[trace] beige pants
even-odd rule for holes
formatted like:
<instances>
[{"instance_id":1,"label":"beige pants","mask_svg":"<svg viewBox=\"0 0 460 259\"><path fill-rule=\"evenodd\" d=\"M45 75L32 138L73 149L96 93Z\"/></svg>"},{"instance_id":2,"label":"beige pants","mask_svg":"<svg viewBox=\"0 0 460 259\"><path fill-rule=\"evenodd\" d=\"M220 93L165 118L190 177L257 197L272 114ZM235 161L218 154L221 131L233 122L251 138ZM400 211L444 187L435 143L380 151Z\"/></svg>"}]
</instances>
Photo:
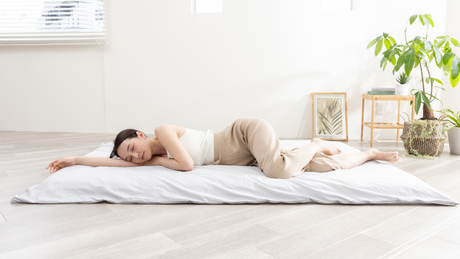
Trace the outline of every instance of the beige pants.
<instances>
[{"instance_id":1,"label":"beige pants","mask_svg":"<svg viewBox=\"0 0 460 259\"><path fill-rule=\"evenodd\" d=\"M282 148L279 140L273 128L269 123L262 119L252 118L240 119L236 121L222 131L214 134L214 164L225 165L258 166L269 178L280 178L284 179L296 176L306 171L319 172L326 172L338 169L348 169L348 162L345 155L341 155L328 156L321 153L315 153L311 151L308 145L290 150L286 150Z\"/></svg>"}]
</instances>

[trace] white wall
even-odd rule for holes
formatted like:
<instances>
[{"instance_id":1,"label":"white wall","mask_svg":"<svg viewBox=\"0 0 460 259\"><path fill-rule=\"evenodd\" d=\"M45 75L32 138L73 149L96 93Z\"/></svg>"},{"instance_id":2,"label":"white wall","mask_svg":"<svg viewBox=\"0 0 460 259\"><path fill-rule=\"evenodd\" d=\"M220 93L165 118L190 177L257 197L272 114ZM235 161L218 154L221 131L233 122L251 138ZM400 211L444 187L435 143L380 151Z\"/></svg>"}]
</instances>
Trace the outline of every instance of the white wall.
<instances>
[{"instance_id":1,"label":"white wall","mask_svg":"<svg viewBox=\"0 0 460 259\"><path fill-rule=\"evenodd\" d=\"M446 1L414 0L401 1L397 0L385 1L374 0L358 1L358 11L322 11L322 0L224 0L224 12L220 14L191 14L190 0L140 0L134 1L112 0L108 2L109 45L104 48L52 47L0 48L0 68L5 72L0 79L1 91L0 110L14 110L14 113L0 114L0 130L73 131L80 132L115 132L130 127L141 129L148 133L161 123L170 123L197 129L221 130L233 120L242 117L260 117L270 121L281 138L311 138L311 92L343 91L348 93L349 134L351 139L360 139L361 95L375 85L394 84L390 66L384 73L379 67L379 61L366 46L374 38L385 31L399 38L408 18L414 13L431 13L436 21L436 33L445 33ZM395 130L375 131L377 137L394 139ZM376 120L396 120L396 116L378 116ZM396 114L396 105L387 105L387 111ZM30 97L23 103L20 97L23 91ZM63 72L64 68L75 68L77 72Z\"/></svg>"},{"instance_id":2,"label":"white wall","mask_svg":"<svg viewBox=\"0 0 460 259\"><path fill-rule=\"evenodd\" d=\"M446 30L446 34L460 41L460 20L457 11L460 10L460 1L456 0L449 0L447 3L447 9ZM444 77L445 87L446 91L442 93L443 108L450 108L456 111L460 111L460 85L458 85L454 88L451 87L448 77ZM455 48L457 55L460 55L460 48Z\"/></svg>"},{"instance_id":3,"label":"white wall","mask_svg":"<svg viewBox=\"0 0 460 259\"><path fill-rule=\"evenodd\" d=\"M20 47L0 47L0 130L67 132L105 132L106 128L104 109L104 90L103 49L98 47L66 46L22 46Z\"/></svg>"}]
</instances>

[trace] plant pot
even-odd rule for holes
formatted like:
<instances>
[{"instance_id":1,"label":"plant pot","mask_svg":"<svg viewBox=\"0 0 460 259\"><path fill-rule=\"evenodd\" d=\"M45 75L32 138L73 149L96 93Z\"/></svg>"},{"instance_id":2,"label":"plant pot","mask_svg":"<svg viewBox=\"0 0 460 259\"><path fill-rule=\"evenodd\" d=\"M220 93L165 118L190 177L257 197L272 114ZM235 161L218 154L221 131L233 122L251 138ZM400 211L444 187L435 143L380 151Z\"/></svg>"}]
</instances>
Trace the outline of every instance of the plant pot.
<instances>
[{"instance_id":1,"label":"plant pot","mask_svg":"<svg viewBox=\"0 0 460 259\"><path fill-rule=\"evenodd\" d=\"M456 155L460 155L460 127L455 127L449 130L448 131L448 137L449 141L450 153Z\"/></svg>"},{"instance_id":2,"label":"plant pot","mask_svg":"<svg viewBox=\"0 0 460 259\"><path fill-rule=\"evenodd\" d=\"M409 88L408 84L397 84L395 90L395 95L409 95Z\"/></svg>"},{"instance_id":3,"label":"plant pot","mask_svg":"<svg viewBox=\"0 0 460 259\"><path fill-rule=\"evenodd\" d=\"M419 156L429 156L433 157L438 156L443 152L446 135L444 131L444 126L442 121L436 120L418 120L414 121L408 121L404 122L404 128L401 137L403 141L405 149L408 154Z\"/></svg>"}]
</instances>

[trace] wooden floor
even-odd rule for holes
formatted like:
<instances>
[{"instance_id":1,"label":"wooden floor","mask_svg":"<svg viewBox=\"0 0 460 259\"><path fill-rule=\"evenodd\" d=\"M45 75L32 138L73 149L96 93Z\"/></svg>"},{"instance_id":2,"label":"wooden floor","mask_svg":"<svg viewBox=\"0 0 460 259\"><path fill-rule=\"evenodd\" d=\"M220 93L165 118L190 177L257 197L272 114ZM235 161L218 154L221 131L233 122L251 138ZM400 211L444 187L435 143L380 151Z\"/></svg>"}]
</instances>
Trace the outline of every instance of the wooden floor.
<instances>
[{"instance_id":1,"label":"wooden floor","mask_svg":"<svg viewBox=\"0 0 460 259\"><path fill-rule=\"evenodd\" d=\"M0 132L0 258L184 258L367 258L460 258L460 206L372 205L269 204L247 205L196 205L190 204L168 205L72 204L50 205L10 204L11 197L44 180L50 174L44 169L49 162L62 156L82 155L111 140L114 136L110 134L83 134L24 132ZM416 176L460 202L460 156L450 155L447 144L444 152L437 160L419 159L404 155L396 166ZM374 147L387 151L397 150L404 154L401 142L374 142ZM349 145L362 150L369 148L369 142L349 141Z\"/></svg>"}]
</instances>

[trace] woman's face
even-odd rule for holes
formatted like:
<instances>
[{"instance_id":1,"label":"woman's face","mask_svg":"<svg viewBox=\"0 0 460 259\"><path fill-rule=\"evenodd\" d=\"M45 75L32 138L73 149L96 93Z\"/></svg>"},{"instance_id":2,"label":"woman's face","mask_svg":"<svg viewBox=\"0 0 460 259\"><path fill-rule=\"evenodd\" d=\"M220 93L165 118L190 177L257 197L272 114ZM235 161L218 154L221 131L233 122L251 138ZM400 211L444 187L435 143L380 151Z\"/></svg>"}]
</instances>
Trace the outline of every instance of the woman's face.
<instances>
[{"instance_id":1,"label":"woman's face","mask_svg":"<svg viewBox=\"0 0 460 259\"><path fill-rule=\"evenodd\" d=\"M138 137L124 140L120 145L117 151L120 158L126 161L134 163L141 164L151 159L152 153L149 141L143 133L138 131L137 133Z\"/></svg>"}]
</instances>

